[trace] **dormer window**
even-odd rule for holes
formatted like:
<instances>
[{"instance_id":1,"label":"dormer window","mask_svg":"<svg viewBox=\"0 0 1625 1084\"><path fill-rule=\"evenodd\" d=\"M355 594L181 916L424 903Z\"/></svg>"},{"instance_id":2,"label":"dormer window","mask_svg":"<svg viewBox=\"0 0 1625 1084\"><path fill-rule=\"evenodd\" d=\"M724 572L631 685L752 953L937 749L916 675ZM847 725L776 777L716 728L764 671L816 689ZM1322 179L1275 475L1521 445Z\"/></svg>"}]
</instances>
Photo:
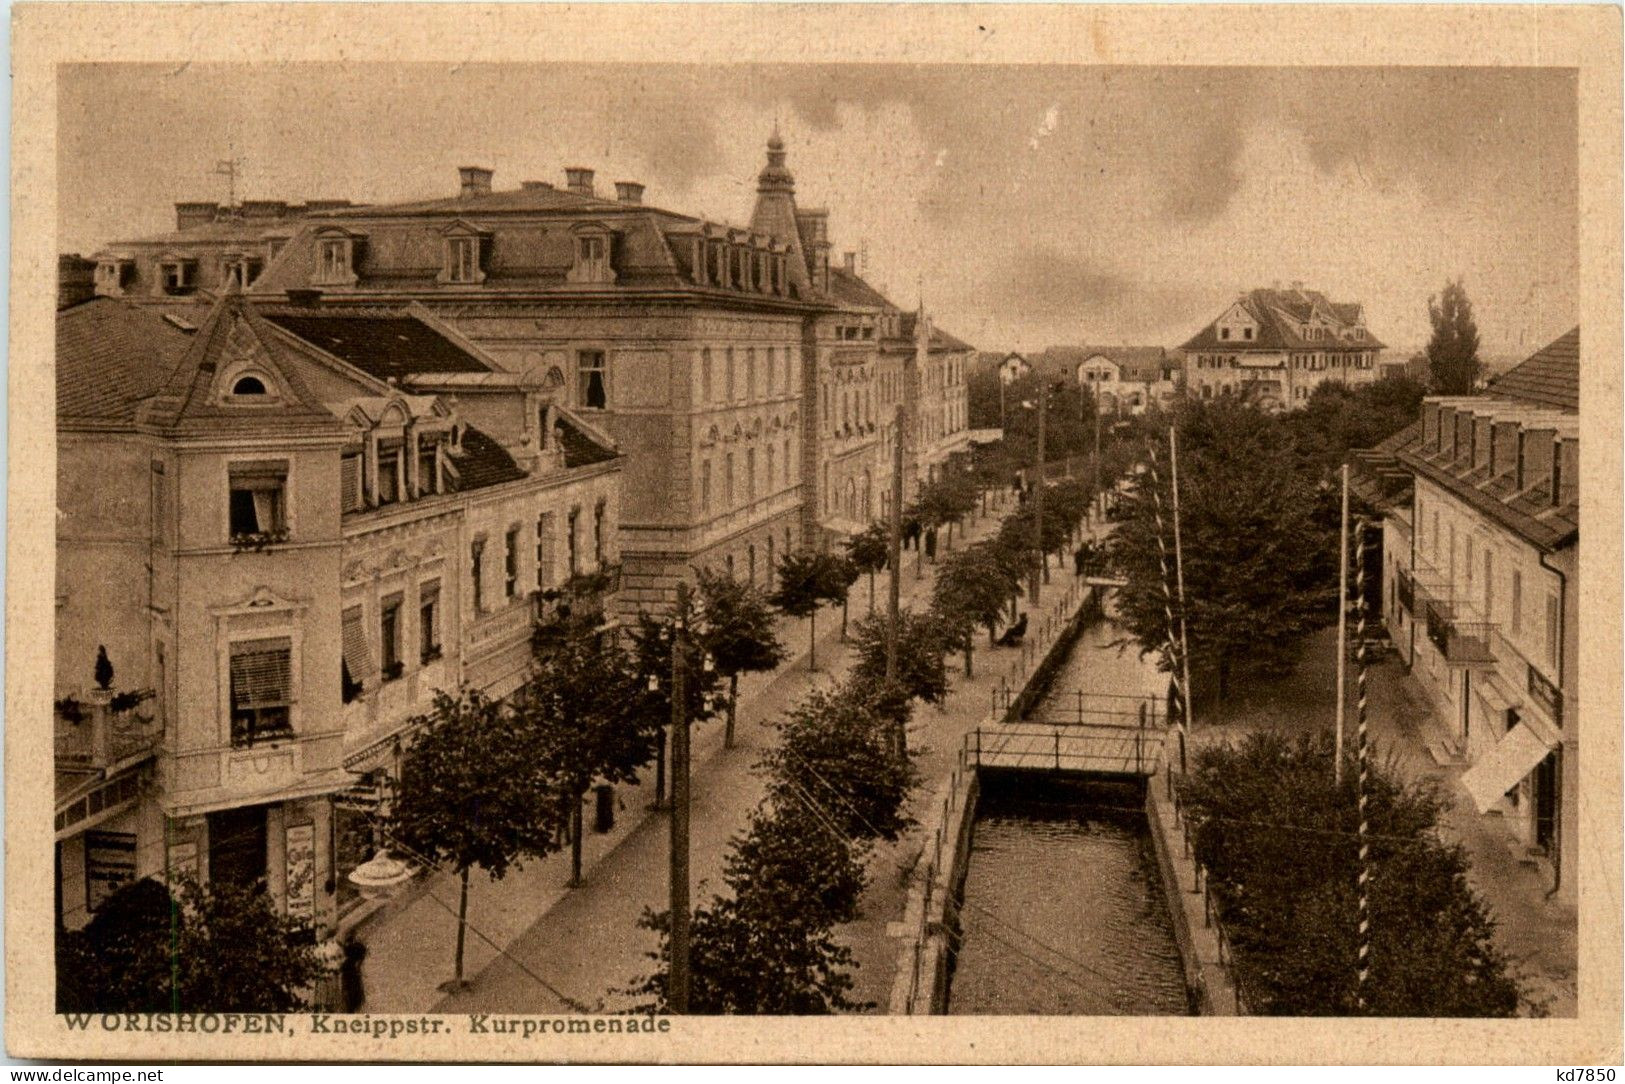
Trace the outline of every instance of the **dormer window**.
<instances>
[{"instance_id":1,"label":"dormer window","mask_svg":"<svg viewBox=\"0 0 1625 1084\"><path fill-rule=\"evenodd\" d=\"M464 222L457 222L444 230L444 263L439 279L442 283L467 284L477 284L484 281L488 233Z\"/></svg>"},{"instance_id":2,"label":"dormer window","mask_svg":"<svg viewBox=\"0 0 1625 1084\"><path fill-rule=\"evenodd\" d=\"M356 243L361 236L347 230L331 228L318 233L317 248L316 281L318 285L353 285L358 281L355 269Z\"/></svg>"},{"instance_id":3,"label":"dormer window","mask_svg":"<svg viewBox=\"0 0 1625 1084\"><path fill-rule=\"evenodd\" d=\"M177 257L163 260L160 264L160 287L163 293L170 296L188 296L194 293L197 287L197 260Z\"/></svg>"},{"instance_id":4,"label":"dormer window","mask_svg":"<svg viewBox=\"0 0 1625 1084\"><path fill-rule=\"evenodd\" d=\"M259 377L249 375L240 378L233 384L231 394L238 396L263 396L267 394L267 387Z\"/></svg>"},{"instance_id":5,"label":"dormer window","mask_svg":"<svg viewBox=\"0 0 1625 1084\"><path fill-rule=\"evenodd\" d=\"M614 277L610 262L611 239L608 230L595 225L579 228L575 238L575 263L567 277L569 282L588 283L613 283Z\"/></svg>"},{"instance_id":6,"label":"dormer window","mask_svg":"<svg viewBox=\"0 0 1625 1084\"><path fill-rule=\"evenodd\" d=\"M121 296L133 277L135 265L133 260L121 258L101 260L97 265L95 273L95 288L98 295L116 297Z\"/></svg>"},{"instance_id":7,"label":"dormer window","mask_svg":"<svg viewBox=\"0 0 1625 1084\"><path fill-rule=\"evenodd\" d=\"M264 267L264 261L258 258L240 254L226 256L224 263L225 280L228 285L243 289L249 287L260 275Z\"/></svg>"}]
</instances>

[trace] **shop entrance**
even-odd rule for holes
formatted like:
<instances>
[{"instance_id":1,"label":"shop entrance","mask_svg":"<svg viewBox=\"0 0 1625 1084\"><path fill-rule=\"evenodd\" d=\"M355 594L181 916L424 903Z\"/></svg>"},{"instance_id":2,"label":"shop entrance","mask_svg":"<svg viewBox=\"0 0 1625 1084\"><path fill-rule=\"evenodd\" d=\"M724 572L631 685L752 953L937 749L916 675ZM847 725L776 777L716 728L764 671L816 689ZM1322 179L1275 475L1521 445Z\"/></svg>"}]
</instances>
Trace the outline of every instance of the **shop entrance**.
<instances>
[{"instance_id":1,"label":"shop entrance","mask_svg":"<svg viewBox=\"0 0 1625 1084\"><path fill-rule=\"evenodd\" d=\"M267 806L260 805L219 811L208 814L209 848L209 880L250 887L267 875Z\"/></svg>"}]
</instances>

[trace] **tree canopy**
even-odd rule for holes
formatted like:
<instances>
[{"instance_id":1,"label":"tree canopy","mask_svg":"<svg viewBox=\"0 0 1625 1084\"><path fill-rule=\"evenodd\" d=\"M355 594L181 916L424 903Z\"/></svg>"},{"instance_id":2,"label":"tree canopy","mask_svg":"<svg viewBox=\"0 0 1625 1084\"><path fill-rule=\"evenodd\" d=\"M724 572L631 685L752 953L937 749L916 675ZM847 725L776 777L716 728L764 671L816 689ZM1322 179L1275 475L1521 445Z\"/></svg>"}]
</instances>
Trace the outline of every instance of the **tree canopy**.
<instances>
[{"instance_id":1,"label":"tree canopy","mask_svg":"<svg viewBox=\"0 0 1625 1084\"><path fill-rule=\"evenodd\" d=\"M939 703L947 696L948 684L944 656L947 647L941 622L930 612L917 614L905 607L898 613L898 660L896 680L912 696L929 703ZM862 682L877 683L884 681L886 667L886 618L878 614L859 621L855 628L856 657L851 670L852 677Z\"/></svg>"},{"instance_id":2,"label":"tree canopy","mask_svg":"<svg viewBox=\"0 0 1625 1084\"><path fill-rule=\"evenodd\" d=\"M1428 304L1432 335L1426 349L1433 393L1443 395L1470 395L1475 392L1480 368L1478 353L1480 342L1472 304L1466 293L1462 279L1458 278L1445 284L1440 294L1429 298Z\"/></svg>"},{"instance_id":3,"label":"tree canopy","mask_svg":"<svg viewBox=\"0 0 1625 1084\"><path fill-rule=\"evenodd\" d=\"M1226 398L1188 404L1180 419L1180 490L1187 628L1193 669L1217 678L1219 695L1225 695L1233 666L1255 666L1277 671L1294 663L1305 633L1336 620L1336 515L1326 516L1327 494L1302 469L1290 436L1278 420L1252 406ZM1111 542L1113 562L1128 580L1119 597L1120 619L1148 651L1167 642L1163 570L1160 563L1152 472L1138 473ZM1161 488L1163 543L1168 547L1169 577L1175 574L1168 464L1165 455L1157 475Z\"/></svg>"},{"instance_id":4,"label":"tree canopy","mask_svg":"<svg viewBox=\"0 0 1625 1084\"><path fill-rule=\"evenodd\" d=\"M1231 942L1249 1011L1269 1015L1353 1015L1361 1012L1356 1000L1359 935L1356 775L1349 771L1340 786L1333 781L1331 737L1263 732L1233 744L1210 746L1197 753L1181 794L1195 829L1195 854L1207 868ZM1394 764L1375 757L1367 782L1368 842L1373 871L1369 892L1371 954L1364 1013L1388 1017L1511 1016L1518 1010L1520 991L1493 939L1493 921L1466 881L1467 861L1461 847L1441 842L1435 830L1444 804L1431 785L1406 783Z\"/></svg>"},{"instance_id":5,"label":"tree canopy","mask_svg":"<svg viewBox=\"0 0 1625 1084\"><path fill-rule=\"evenodd\" d=\"M56 947L58 1012L298 1012L309 1008L306 993L320 974L310 925L283 916L261 886L239 886L220 881L203 886L188 878L174 883L172 892L156 879L144 878L114 892L82 931L60 933Z\"/></svg>"},{"instance_id":6,"label":"tree canopy","mask_svg":"<svg viewBox=\"0 0 1625 1084\"><path fill-rule=\"evenodd\" d=\"M717 673L730 681L725 744L733 745L739 674L772 670L783 662L787 653L777 634L777 619L765 594L753 585L728 576L702 570L698 577L698 589L704 612L698 636L700 645L713 659Z\"/></svg>"}]
</instances>

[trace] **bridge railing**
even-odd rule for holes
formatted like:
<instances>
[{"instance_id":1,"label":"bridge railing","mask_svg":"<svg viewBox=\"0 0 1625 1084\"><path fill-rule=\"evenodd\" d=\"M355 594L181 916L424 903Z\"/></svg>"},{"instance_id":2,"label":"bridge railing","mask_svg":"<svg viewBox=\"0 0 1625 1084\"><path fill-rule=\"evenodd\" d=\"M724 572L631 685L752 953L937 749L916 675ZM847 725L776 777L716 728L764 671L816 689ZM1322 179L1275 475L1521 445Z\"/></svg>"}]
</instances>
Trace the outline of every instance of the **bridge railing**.
<instances>
[{"instance_id":1,"label":"bridge railing","mask_svg":"<svg viewBox=\"0 0 1625 1084\"><path fill-rule=\"evenodd\" d=\"M1161 761L1167 727L1088 722L1062 725L1006 725L990 728L979 728L966 736L972 766L984 767L1150 776L1157 773Z\"/></svg>"}]
</instances>

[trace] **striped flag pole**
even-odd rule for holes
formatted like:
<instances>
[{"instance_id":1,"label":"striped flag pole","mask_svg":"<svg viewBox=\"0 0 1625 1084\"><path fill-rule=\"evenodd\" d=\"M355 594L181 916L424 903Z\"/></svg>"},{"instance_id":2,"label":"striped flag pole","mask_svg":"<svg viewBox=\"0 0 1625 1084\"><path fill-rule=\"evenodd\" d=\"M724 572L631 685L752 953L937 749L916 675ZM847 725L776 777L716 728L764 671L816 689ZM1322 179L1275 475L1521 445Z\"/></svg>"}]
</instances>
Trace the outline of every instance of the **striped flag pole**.
<instances>
[{"instance_id":1,"label":"striped flag pole","mask_svg":"<svg viewBox=\"0 0 1625 1084\"><path fill-rule=\"evenodd\" d=\"M1178 721L1180 741L1181 773L1186 769L1188 697L1181 675L1181 659L1174 615L1174 593L1170 573L1168 553L1164 535L1164 526L1156 446L1148 439L1152 491L1162 585L1164 593L1167 636L1166 650L1170 664L1170 672L1178 706Z\"/></svg>"},{"instance_id":2,"label":"striped flag pole","mask_svg":"<svg viewBox=\"0 0 1625 1084\"><path fill-rule=\"evenodd\" d=\"M1370 967L1370 919L1369 900L1371 868L1367 810L1368 780L1367 703L1367 648L1365 637L1367 610L1365 580L1367 535L1365 521L1356 524L1356 580L1357 612L1356 636L1357 648L1357 700L1356 715L1358 772L1357 779L1359 869L1358 882L1359 935L1356 1004L1362 1012L1366 1007L1366 993Z\"/></svg>"}]
</instances>

